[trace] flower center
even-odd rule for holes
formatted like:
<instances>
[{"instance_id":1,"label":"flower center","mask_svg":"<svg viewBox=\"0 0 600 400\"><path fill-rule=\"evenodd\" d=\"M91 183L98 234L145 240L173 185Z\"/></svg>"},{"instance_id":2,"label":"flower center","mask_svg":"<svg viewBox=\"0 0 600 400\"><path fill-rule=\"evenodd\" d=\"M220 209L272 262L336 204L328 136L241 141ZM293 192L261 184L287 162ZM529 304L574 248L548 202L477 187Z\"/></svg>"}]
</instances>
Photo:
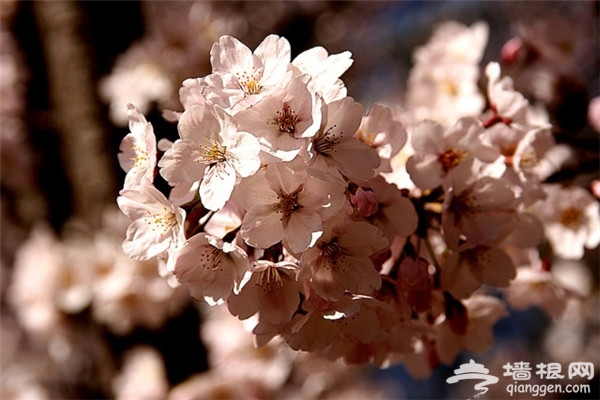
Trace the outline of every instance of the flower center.
<instances>
[{"instance_id":1,"label":"flower center","mask_svg":"<svg viewBox=\"0 0 600 400\"><path fill-rule=\"evenodd\" d=\"M338 126L334 124L325 131L323 132L319 132L315 138L314 145L317 152L323 155L329 155L335 151L335 146L340 142L340 138L332 131Z\"/></svg>"},{"instance_id":2,"label":"flower center","mask_svg":"<svg viewBox=\"0 0 600 400\"><path fill-rule=\"evenodd\" d=\"M536 151L532 148L527 148L522 154L519 163L519 167L523 170L527 171L531 169L537 165L539 160Z\"/></svg>"},{"instance_id":3,"label":"flower center","mask_svg":"<svg viewBox=\"0 0 600 400\"><path fill-rule=\"evenodd\" d=\"M275 266L269 265L267 268L259 273L258 279L256 284L265 290L271 291L274 288L283 288L283 282L279 272Z\"/></svg>"},{"instance_id":4,"label":"flower center","mask_svg":"<svg viewBox=\"0 0 600 400\"><path fill-rule=\"evenodd\" d=\"M170 212L167 208L163 208L162 212L155 212L147 211L147 216L145 220L148 224L152 226L152 231L161 231L161 234L163 234L177 224L175 213Z\"/></svg>"},{"instance_id":5,"label":"flower center","mask_svg":"<svg viewBox=\"0 0 600 400\"><path fill-rule=\"evenodd\" d=\"M477 198L472 192L468 191L464 191L457 196L452 198L449 209L458 217L465 215L472 215L481 211L481 206L477 204Z\"/></svg>"},{"instance_id":6,"label":"flower center","mask_svg":"<svg viewBox=\"0 0 600 400\"><path fill-rule=\"evenodd\" d=\"M198 261L200 266L207 270L218 271L223 271L222 260L225 254L221 249L211 246L205 247L202 251L198 252Z\"/></svg>"},{"instance_id":7,"label":"flower center","mask_svg":"<svg viewBox=\"0 0 600 400\"><path fill-rule=\"evenodd\" d=\"M245 72L240 73L236 73L236 76L240 85L242 89L246 95L253 95L261 93L263 89L259 82L262 75L259 71L253 71L252 73L248 73L244 71Z\"/></svg>"},{"instance_id":8,"label":"flower center","mask_svg":"<svg viewBox=\"0 0 600 400\"><path fill-rule=\"evenodd\" d=\"M299 119L297 113L293 111L289 105L285 104L282 109L277 111L277 117L274 119L280 131L292 134L295 133L295 126Z\"/></svg>"},{"instance_id":9,"label":"flower center","mask_svg":"<svg viewBox=\"0 0 600 400\"><path fill-rule=\"evenodd\" d=\"M133 149L135 153L135 157L131 158L134 164L133 167L141 167L145 166L148 162L149 157L148 156L148 152L139 146L137 145L133 145L132 148Z\"/></svg>"},{"instance_id":10,"label":"flower center","mask_svg":"<svg viewBox=\"0 0 600 400\"><path fill-rule=\"evenodd\" d=\"M322 253L324 261L329 265L333 266L337 266L338 263L343 264L346 256L352 255L351 253L337 242L337 239L336 239L326 244L322 247Z\"/></svg>"},{"instance_id":11,"label":"flower center","mask_svg":"<svg viewBox=\"0 0 600 400\"><path fill-rule=\"evenodd\" d=\"M583 218L583 214L581 210L575 207L570 207L563 210L562 211L559 217L559 222L564 226L570 229L576 229L580 224Z\"/></svg>"},{"instance_id":12,"label":"flower center","mask_svg":"<svg viewBox=\"0 0 600 400\"><path fill-rule=\"evenodd\" d=\"M302 185L293 192L289 194L282 191L281 190L277 198L280 201L274 205L275 212L281 214L280 220L284 223L288 221L290 217L293 212L301 207L298 203L298 193L303 189Z\"/></svg>"},{"instance_id":13,"label":"flower center","mask_svg":"<svg viewBox=\"0 0 600 400\"><path fill-rule=\"evenodd\" d=\"M199 145L200 149L198 150L199 158L199 162L206 164L213 164L225 161L227 160L226 153L226 146L222 146L217 140L205 138L205 140L210 144L204 145Z\"/></svg>"},{"instance_id":14,"label":"flower center","mask_svg":"<svg viewBox=\"0 0 600 400\"><path fill-rule=\"evenodd\" d=\"M441 164L443 169L446 173L455 168L459 164L466 158L467 152L462 150L447 148L444 153L440 154L438 158Z\"/></svg>"},{"instance_id":15,"label":"flower center","mask_svg":"<svg viewBox=\"0 0 600 400\"><path fill-rule=\"evenodd\" d=\"M442 91L446 94L453 97L457 96L459 93L458 87L456 83L450 80L444 80L442 83Z\"/></svg>"}]
</instances>

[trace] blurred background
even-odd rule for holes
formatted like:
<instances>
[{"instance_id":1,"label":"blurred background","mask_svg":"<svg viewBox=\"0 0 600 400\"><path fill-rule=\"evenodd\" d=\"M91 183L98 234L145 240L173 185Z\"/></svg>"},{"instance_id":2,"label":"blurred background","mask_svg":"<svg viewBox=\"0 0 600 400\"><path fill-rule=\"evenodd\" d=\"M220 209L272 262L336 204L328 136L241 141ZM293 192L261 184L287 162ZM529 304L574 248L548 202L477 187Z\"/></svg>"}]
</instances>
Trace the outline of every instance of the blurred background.
<instances>
[{"instance_id":1,"label":"blurred background","mask_svg":"<svg viewBox=\"0 0 600 400\"><path fill-rule=\"evenodd\" d=\"M426 380L416 380L401 366L379 371L368 367L350 367L288 352L276 343L258 352L252 349L251 338L234 319L193 303L185 292L168 286L154 263L133 263L119 251L127 224L114 203L125 176L117 161L119 142L128 132L125 104L132 101L147 117L159 138L177 138L176 126L162 119L162 110L180 110L177 91L183 79L210 74L209 47L223 34L232 34L253 50L270 32L286 37L292 46L292 57L314 46L324 46L330 54L350 50L355 63L342 77L350 95L367 107L377 102L401 109L414 49L425 44L438 24L451 19L467 25L484 20L491 29L481 68L489 61L503 61L503 72L513 77L516 89L548 108L558 142L570 144L578 157L551 180L588 186L599 174L598 108L592 116L588 111L599 94L599 10L598 1L384 1L201 1L0 1L1 312L1 399L82 398L178 399L207 398L467 398L471 394L444 382L454 369L472 355L462 355L455 366L442 367ZM573 266L590 285L584 307L557 322L537 309L514 312L496 326L497 343L480 361L501 375L503 362L556 360L567 363L582 353L600 359L600 300L598 296L598 249ZM525 43L516 57L508 57L505 44L515 37ZM578 398L599 398L598 379L592 381L593 392Z\"/></svg>"}]
</instances>

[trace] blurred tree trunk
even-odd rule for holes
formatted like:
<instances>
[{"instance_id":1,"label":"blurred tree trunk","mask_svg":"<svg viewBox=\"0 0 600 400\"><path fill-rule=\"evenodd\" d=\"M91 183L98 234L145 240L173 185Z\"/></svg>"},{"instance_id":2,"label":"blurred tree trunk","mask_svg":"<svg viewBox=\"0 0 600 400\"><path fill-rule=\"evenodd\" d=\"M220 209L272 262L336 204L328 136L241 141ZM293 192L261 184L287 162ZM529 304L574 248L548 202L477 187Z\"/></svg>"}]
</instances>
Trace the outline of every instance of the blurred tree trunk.
<instances>
[{"instance_id":1,"label":"blurred tree trunk","mask_svg":"<svg viewBox=\"0 0 600 400\"><path fill-rule=\"evenodd\" d=\"M100 109L93 74L92 54L82 30L84 21L80 4L75 1L34 1L33 6L35 17L39 26L48 76L52 121L61 143L61 149L65 170L71 185L73 208L73 216L83 221L91 228L98 227L102 212L108 204L114 204L116 186L112 161L107 151L105 120L100 115Z\"/></svg>"}]
</instances>

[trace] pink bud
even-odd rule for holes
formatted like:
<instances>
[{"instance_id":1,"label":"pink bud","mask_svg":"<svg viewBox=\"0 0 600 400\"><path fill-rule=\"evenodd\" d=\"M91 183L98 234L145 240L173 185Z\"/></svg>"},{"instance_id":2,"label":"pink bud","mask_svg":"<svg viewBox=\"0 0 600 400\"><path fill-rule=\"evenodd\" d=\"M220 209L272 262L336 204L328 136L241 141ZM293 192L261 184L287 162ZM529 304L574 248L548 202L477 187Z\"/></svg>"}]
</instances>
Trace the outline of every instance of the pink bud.
<instances>
[{"instance_id":1,"label":"pink bud","mask_svg":"<svg viewBox=\"0 0 600 400\"><path fill-rule=\"evenodd\" d=\"M370 190L364 190L359 187L354 194L351 195L351 202L358 212L362 217L368 217L374 214L377 210L378 206L378 202L376 196L374 192Z\"/></svg>"},{"instance_id":2,"label":"pink bud","mask_svg":"<svg viewBox=\"0 0 600 400\"><path fill-rule=\"evenodd\" d=\"M508 41L502 46L501 53L501 60L507 64L511 64L516 61L519 55L522 51L524 45L522 40L518 37L514 37Z\"/></svg>"}]
</instances>

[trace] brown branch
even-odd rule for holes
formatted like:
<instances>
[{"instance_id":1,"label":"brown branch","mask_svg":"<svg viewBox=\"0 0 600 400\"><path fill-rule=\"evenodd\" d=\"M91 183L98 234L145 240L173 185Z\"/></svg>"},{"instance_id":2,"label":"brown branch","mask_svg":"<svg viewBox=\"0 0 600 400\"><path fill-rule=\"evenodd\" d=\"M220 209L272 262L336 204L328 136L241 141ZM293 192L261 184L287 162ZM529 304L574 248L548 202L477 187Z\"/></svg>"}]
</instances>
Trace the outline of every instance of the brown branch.
<instances>
[{"instance_id":1,"label":"brown branch","mask_svg":"<svg viewBox=\"0 0 600 400\"><path fill-rule=\"evenodd\" d=\"M83 220L91 227L98 227L102 210L109 204L114 204L115 190L115 181L112 163L106 149L106 130L100 114L95 85L93 78L90 52L81 34L82 14L79 3L73 1L34 1L33 6L44 49L49 85L52 118L61 142L61 149L65 167L72 189L74 216Z\"/></svg>"}]
</instances>

